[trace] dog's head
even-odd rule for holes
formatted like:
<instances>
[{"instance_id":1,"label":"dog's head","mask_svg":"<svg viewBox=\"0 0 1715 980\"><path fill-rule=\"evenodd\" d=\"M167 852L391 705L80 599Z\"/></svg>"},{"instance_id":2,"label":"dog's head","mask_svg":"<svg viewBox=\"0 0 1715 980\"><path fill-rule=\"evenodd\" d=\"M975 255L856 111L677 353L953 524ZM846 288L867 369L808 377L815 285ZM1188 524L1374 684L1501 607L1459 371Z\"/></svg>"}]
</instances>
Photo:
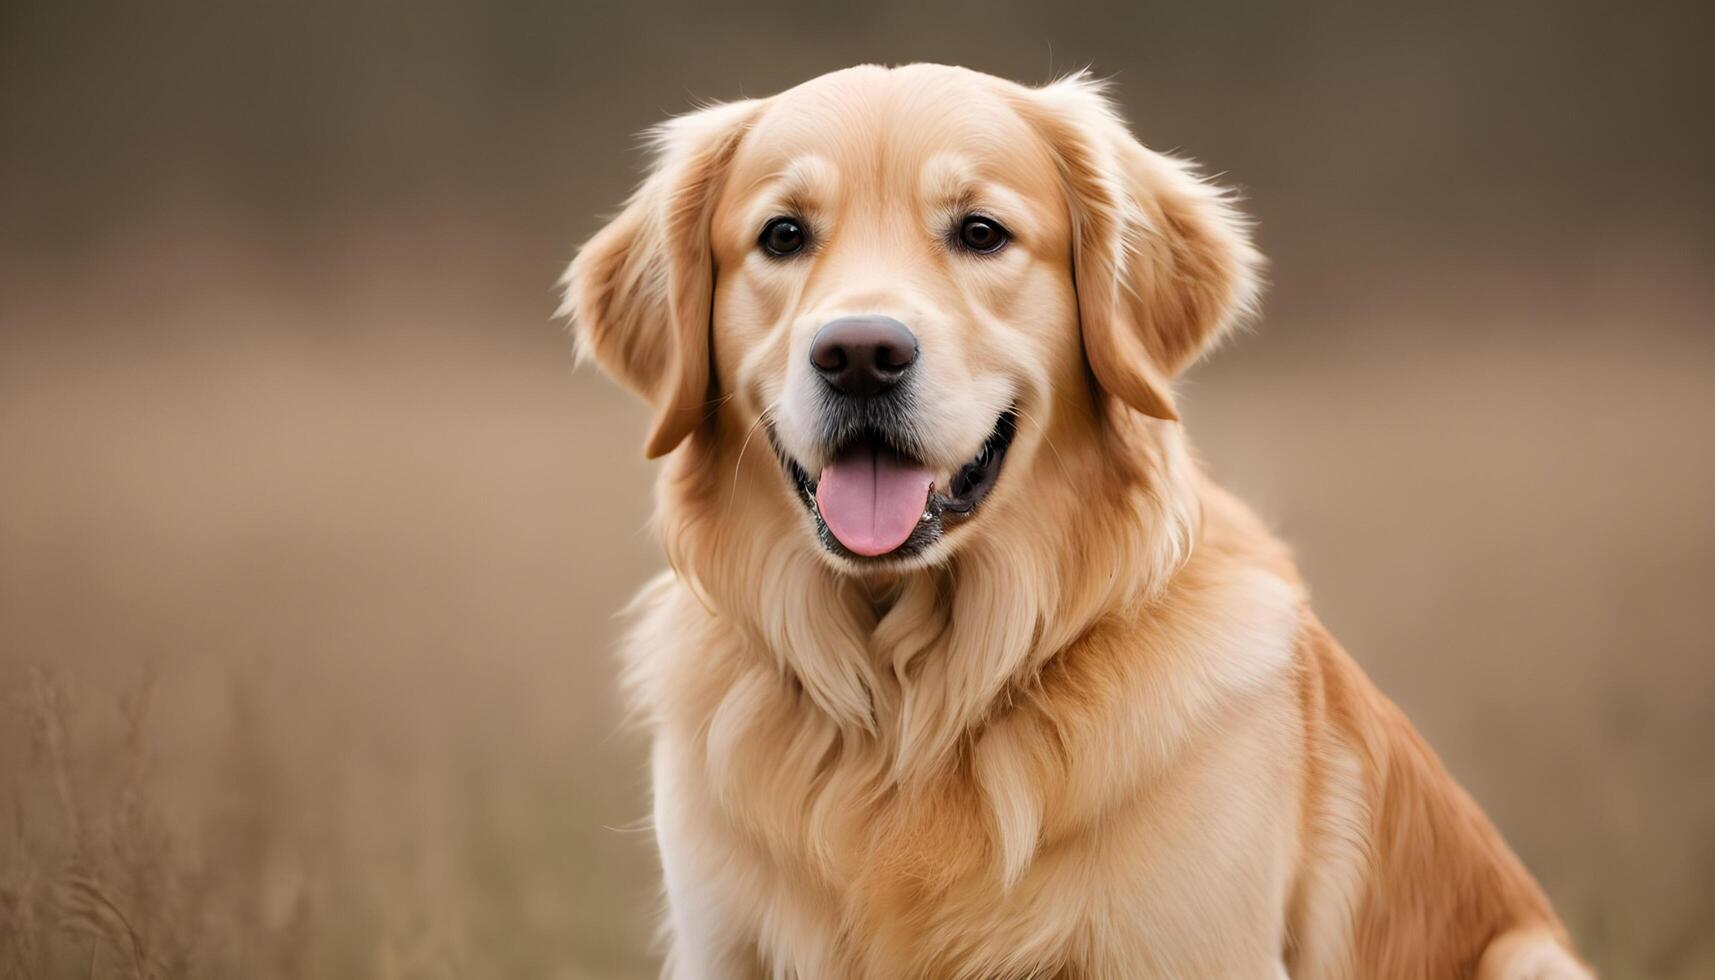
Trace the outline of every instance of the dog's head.
<instances>
[{"instance_id":1,"label":"dog's head","mask_svg":"<svg viewBox=\"0 0 1715 980\"><path fill-rule=\"evenodd\" d=\"M656 130L654 170L623 212L581 250L568 273L566 302L583 351L656 408L645 452L661 457L689 438L741 444L766 440L778 458L779 499L837 569L863 571L945 561L1007 496L1028 495L1038 456L1058 452L1057 420L1076 419L1097 441L1112 402L1161 421L1177 419L1170 383L1252 300L1259 259L1225 197L1176 160L1148 150L1131 136L1095 83L1080 77L1033 89L958 68L916 65L893 69L861 67L824 76L772 98L718 105L673 120Z\"/></svg>"}]
</instances>

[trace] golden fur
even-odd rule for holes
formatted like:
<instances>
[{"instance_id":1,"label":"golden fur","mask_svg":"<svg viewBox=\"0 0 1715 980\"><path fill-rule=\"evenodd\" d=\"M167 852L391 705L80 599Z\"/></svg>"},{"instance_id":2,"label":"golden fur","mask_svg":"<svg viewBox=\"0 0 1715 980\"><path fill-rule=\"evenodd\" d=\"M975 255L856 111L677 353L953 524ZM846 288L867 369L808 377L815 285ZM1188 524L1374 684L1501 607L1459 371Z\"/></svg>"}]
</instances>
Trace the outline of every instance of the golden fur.
<instances>
[{"instance_id":1,"label":"golden fur","mask_svg":"<svg viewBox=\"0 0 1715 980\"><path fill-rule=\"evenodd\" d=\"M668 893L669 976L819 978L1440 977L1586 977L1539 888L1422 741L1313 618L1288 553L1245 508L1201 477L1176 416L1171 381L1253 302L1261 263L1228 199L1180 162L1137 144L1094 83L1080 76L1034 90L960 69L920 65L839 71L772 98L712 106L661 127L653 171L624 211L580 251L567 276L567 303L582 353L656 407L646 452L666 458L658 488L658 524L671 568L638 596L627 654L630 690L652 734L655 821ZM824 551L767 442L814 468L823 452L806 433L797 370L814 325L854 311L893 314L917 331L936 438L924 445L924 462L945 471L971 455L1009 401L1021 423L998 483L975 517L916 558L862 566ZM1004 254L977 259L940 248L933 230L974 200L1017 233ZM822 229L822 248L792 264L757 255L757 227L784 208Z\"/></svg>"}]
</instances>

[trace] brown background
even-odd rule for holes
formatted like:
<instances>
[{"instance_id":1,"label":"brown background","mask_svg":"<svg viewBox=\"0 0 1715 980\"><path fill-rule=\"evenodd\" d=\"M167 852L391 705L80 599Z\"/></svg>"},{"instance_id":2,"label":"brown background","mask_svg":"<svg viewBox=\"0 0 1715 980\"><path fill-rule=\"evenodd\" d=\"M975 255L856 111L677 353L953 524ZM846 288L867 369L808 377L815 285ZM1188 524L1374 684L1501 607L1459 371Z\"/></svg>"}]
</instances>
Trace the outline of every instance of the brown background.
<instances>
[{"instance_id":1,"label":"brown background","mask_svg":"<svg viewBox=\"0 0 1715 980\"><path fill-rule=\"evenodd\" d=\"M611 615L661 560L649 534L642 408L570 361L550 288L564 262L637 179L636 131L698 98L764 94L853 61L944 60L1034 82L1089 63L1108 76L1145 141L1199 157L1244 191L1273 264L1265 319L1188 383L1189 425L1213 471L1255 503L1297 547L1325 619L1437 746L1546 884L1590 955L1611 977L1715 976L1715 667L1715 126L1714 22L1705 4L1512 3L1387 12L1350 5L915 3L602 6L538 3L0 5L0 976L647 977L654 887L639 739L620 725Z\"/></svg>"}]
</instances>

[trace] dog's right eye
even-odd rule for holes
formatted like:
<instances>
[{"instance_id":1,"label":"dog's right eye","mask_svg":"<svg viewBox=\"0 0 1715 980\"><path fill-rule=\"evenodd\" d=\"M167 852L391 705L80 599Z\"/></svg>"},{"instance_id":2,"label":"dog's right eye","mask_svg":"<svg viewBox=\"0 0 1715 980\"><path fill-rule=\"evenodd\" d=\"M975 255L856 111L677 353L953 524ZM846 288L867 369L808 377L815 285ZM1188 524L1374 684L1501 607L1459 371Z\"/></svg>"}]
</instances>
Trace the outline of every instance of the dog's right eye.
<instances>
[{"instance_id":1,"label":"dog's right eye","mask_svg":"<svg viewBox=\"0 0 1715 980\"><path fill-rule=\"evenodd\" d=\"M794 218L774 218L765 226L759 239L760 247L774 257L786 257L800 252L806 246L807 238L805 230Z\"/></svg>"}]
</instances>

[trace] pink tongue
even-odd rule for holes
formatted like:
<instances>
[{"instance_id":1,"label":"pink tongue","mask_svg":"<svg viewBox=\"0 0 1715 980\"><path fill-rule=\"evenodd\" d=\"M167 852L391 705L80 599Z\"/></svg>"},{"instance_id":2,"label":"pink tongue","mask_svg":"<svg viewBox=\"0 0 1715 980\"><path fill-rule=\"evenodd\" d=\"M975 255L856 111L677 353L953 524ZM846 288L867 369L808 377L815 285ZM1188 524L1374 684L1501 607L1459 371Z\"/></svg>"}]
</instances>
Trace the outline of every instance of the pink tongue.
<instances>
[{"instance_id":1,"label":"pink tongue","mask_svg":"<svg viewBox=\"0 0 1715 980\"><path fill-rule=\"evenodd\" d=\"M879 452L871 446L850 450L828 465L820 475L816 493L818 508L824 522L845 548L858 555L877 556L893 551L907 540L925 509L932 476L922 467L911 465L886 452Z\"/></svg>"}]
</instances>

